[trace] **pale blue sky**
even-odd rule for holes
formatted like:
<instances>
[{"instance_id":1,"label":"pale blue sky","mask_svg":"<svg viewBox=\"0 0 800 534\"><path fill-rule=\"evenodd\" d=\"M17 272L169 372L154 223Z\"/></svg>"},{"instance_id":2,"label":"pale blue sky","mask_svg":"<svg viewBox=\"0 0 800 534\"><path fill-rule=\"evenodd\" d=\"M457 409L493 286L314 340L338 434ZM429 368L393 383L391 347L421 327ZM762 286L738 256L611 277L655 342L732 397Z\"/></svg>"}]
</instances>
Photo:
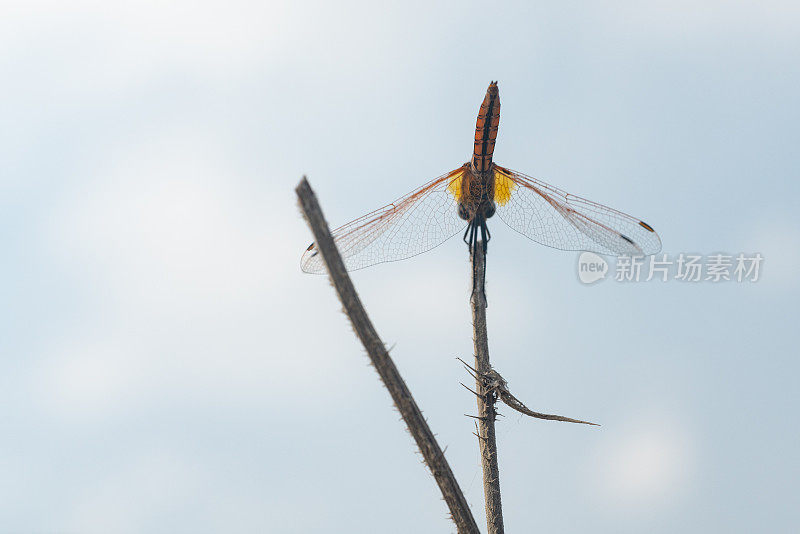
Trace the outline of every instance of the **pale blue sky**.
<instances>
[{"instance_id":1,"label":"pale blue sky","mask_svg":"<svg viewBox=\"0 0 800 534\"><path fill-rule=\"evenodd\" d=\"M301 274L298 260L311 238L296 208L293 187L307 173L333 226L392 200L469 159L476 112L489 80L498 80L503 112L495 155L498 162L642 218L659 230L666 253L760 252L766 258L757 284L579 284L575 270L576 254L538 247L493 219L488 274L490 352L494 363L529 407L600 422L601 429L526 420L508 410L498 428L501 478L508 532L796 532L799 522L796 499L800 469L796 339L800 238L798 145L800 141L800 9L791 2L649 2L507 4L487 12L487 3L229 3L11 2L4 3L0 26L0 417L0 532L452 532L441 497L348 324L326 278ZM427 255L358 272L353 278L380 332L441 442L480 524L484 525L478 454L469 413L475 409L456 356L471 356L467 248L455 238Z\"/></svg>"}]
</instances>

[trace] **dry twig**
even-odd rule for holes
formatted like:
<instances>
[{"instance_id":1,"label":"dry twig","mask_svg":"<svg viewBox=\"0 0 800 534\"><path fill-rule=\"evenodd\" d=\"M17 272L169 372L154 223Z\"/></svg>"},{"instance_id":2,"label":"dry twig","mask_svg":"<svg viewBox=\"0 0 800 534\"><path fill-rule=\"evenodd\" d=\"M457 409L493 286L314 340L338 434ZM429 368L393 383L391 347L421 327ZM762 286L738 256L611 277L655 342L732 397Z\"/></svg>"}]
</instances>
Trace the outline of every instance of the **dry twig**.
<instances>
[{"instance_id":1,"label":"dry twig","mask_svg":"<svg viewBox=\"0 0 800 534\"><path fill-rule=\"evenodd\" d=\"M460 358L457 358L465 367L470 374L477 380L482 381L487 392L495 393L500 400L513 409L519 412L532 417L540 419L584 424L596 426L600 425L586 421L574 419L558 415L546 414L533 411L528 408L511 393L508 387L508 383L496 370L492 369L486 374L482 375L478 373L476 369L470 366ZM466 388L474 393L470 388Z\"/></svg>"},{"instance_id":2,"label":"dry twig","mask_svg":"<svg viewBox=\"0 0 800 534\"><path fill-rule=\"evenodd\" d=\"M480 378L476 378L478 413L477 423L482 466L487 526L489 534L499 534L504 533L495 429L496 410L495 405L498 398L496 392L488 389ZM476 375L484 375L491 370L489 358L486 319L485 278L485 254L484 243L479 243L472 251L471 255L473 283L473 292L470 300L472 311Z\"/></svg>"},{"instance_id":3,"label":"dry twig","mask_svg":"<svg viewBox=\"0 0 800 534\"><path fill-rule=\"evenodd\" d=\"M365 311L346 271L320 207L312 190L304 176L296 189L301 209L314 235L314 239L326 265L333 285L357 335L365 348L371 361L401 414L427 465L436 481L447 504L459 532L470 533L479 532L465 498L433 434Z\"/></svg>"}]
</instances>

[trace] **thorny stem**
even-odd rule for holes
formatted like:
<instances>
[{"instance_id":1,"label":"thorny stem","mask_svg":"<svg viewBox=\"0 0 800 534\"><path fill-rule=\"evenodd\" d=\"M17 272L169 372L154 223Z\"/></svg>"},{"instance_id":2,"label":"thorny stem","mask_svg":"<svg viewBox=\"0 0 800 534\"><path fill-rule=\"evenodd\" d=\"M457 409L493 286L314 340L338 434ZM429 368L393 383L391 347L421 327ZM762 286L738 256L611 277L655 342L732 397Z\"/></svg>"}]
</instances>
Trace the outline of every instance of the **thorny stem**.
<instances>
[{"instance_id":1,"label":"thorny stem","mask_svg":"<svg viewBox=\"0 0 800 534\"><path fill-rule=\"evenodd\" d=\"M473 322L473 334L475 354L475 366L478 375L476 382L478 413L477 424L483 476L487 529L489 534L500 534L504 533L495 429L497 392L487 389L480 377L492 370L489 359L486 318L485 281L485 250L481 243L472 248L471 259L472 264L473 288L471 303Z\"/></svg>"},{"instance_id":2,"label":"thorny stem","mask_svg":"<svg viewBox=\"0 0 800 534\"><path fill-rule=\"evenodd\" d=\"M450 510L452 518L460 533L479 533L477 525L449 465L432 432L369 318L346 271L320 207L312 190L304 176L296 189L300 206L314 235L315 242L321 254L343 307L367 353L417 444L426 464L431 471Z\"/></svg>"},{"instance_id":3,"label":"thorny stem","mask_svg":"<svg viewBox=\"0 0 800 534\"><path fill-rule=\"evenodd\" d=\"M546 414L533 411L528 408L505 388L500 391L500 398L506 405L519 412L532 417L540 419L557 421L583 424L595 426L600 426L599 424L552 414Z\"/></svg>"},{"instance_id":4,"label":"thorny stem","mask_svg":"<svg viewBox=\"0 0 800 534\"><path fill-rule=\"evenodd\" d=\"M519 412L532 417L540 419L600 426L599 424L558 415L548 414L533 411L528 408L510 392L507 381L493 368L488 374L480 375L475 369L460 358L455 358L460 361L471 376L477 380L481 380L488 392L495 393L498 398L511 408ZM477 396L480 395L462 383L465 388Z\"/></svg>"}]
</instances>

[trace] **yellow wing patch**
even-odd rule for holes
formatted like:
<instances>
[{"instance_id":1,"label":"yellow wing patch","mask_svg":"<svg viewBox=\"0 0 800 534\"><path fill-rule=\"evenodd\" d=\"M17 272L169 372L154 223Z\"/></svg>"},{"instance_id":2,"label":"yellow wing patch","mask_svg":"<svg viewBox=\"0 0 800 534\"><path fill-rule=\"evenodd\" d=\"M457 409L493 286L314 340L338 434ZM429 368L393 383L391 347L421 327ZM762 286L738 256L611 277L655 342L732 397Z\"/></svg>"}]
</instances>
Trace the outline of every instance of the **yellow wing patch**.
<instances>
[{"instance_id":1,"label":"yellow wing patch","mask_svg":"<svg viewBox=\"0 0 800 534\"><path fill-rule=\"evenodd\" d=\"M463 188L462 190L464 171L463 171L459 171L453 175L447 187L447 191L457 200L461 200Z\"/></svg>"},{"instance_id":2,"label":"yellow wing patch","mask_svg":"<svg viewBox=\"0 0 800 534\"><path fill-rule=\"evenodd\" d=\"M510 200L512 192L516 185L508 175L497 169L495 169L494 176L495 180L494 185L494 199L495 203L503 206Z\"/></svg>"}]
</instances>

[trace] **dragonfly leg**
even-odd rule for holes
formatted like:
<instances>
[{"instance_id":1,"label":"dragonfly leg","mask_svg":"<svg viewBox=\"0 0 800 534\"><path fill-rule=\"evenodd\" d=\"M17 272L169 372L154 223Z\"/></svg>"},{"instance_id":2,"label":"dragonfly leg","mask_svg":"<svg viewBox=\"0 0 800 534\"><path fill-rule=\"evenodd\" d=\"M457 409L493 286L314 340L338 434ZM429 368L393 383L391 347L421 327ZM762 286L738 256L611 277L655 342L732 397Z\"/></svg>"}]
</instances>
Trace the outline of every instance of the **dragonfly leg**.
<instances>
[{"instance_id":1,"label":"dragonfly leg","mask_svg":"<svg viewBox=\"0 0 800 534\"><path fill-rule=\"evenodd\" d=\"M481 296L484 303L486 303L485 284L485 266L487 246L490 236L485 217L477 216L470 222L468 243L473 267L472 280L473 280L471 298L475 295L478 285L476 266L476 262L472 259L477 254L483 254L484 264L484 269L482 273L482 287ZM480 230L480 241L478 234Z\"/></svg>"},{"instance_id":2,"label":"dragonfly leg","mask_svg":"<svg viewBox=\"0 0 800 534\"><path fill-rule=\"evenodd\" d=\"M463 239L463 241L467 244L471 246L471 236L468 240L468 235L473 229L471 222L467 227L464 234Z\"/></svg>"},{"instance_id":3,"label":"dragonfly leg","mask_svg":"<svg viewBox=\"0 0 800 534\"><path fill-rule=\"evenodd\" d=\"M477 236L479 223L477 217L470 222L469 229L470 234L468 243L470 254L470 258L472 261L474 254L478 253L478 241ZM474 295L477 288L477 274L475 271L475 262L471 261L473 269L472 278L473 282L472 286L471 299Z\"/></svg>"},{"instance_id":4,"label":"dragonfly leg","mask_svg":"<svg viewBox=\"0 0 800 534\"><path fill-rule=\"evenodd\" d=\"M487 222L485 218L481 216L480 226L481 232L481 236L483 260L482 283L481 282L482 292L482 297L485 306L488 302L486 298L485 288L486 274L486 263L488 246L488 242L491 237L488 228Z\"/></svg>"},{"instance_id":5,"label":"dragonfly leg","mask_svg":"<svg viewBox=\"0 0 800 534\"><path fill-rule=\"evenodd\" d=\"M477 220L473 220L470 224L470 234L468 243L471 254L477 245L478 237L478 224Z\"/></svg>"}]
</instances>

